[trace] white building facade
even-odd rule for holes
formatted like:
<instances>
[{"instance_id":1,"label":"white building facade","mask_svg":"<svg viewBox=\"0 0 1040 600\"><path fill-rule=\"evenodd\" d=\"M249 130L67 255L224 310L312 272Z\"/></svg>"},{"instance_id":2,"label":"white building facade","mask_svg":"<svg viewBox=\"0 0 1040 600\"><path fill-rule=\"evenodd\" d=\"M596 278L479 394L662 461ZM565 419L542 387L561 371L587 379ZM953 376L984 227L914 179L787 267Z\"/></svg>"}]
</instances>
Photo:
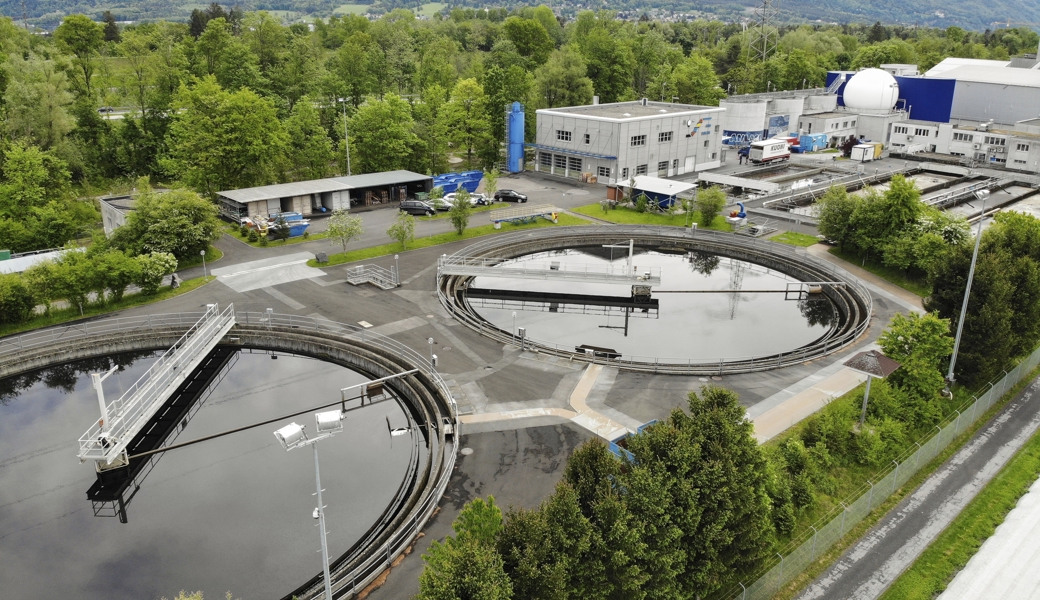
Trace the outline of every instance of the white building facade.
<instances>
[{"instance_id":1,"label":"white building facade","mask_svg":"<svg viewBox=\"0 0 1040 600\"><path fill-rule=\"evenodd\" d=\"M535 148L535 170L568 177L593 176L601 183L618 184L640 175L671 177L716 168L721 165L721 129L724 108L648 101L644 99L639 101L537 110L537 142L528 146Z\"/></svg>"}]
</instances>

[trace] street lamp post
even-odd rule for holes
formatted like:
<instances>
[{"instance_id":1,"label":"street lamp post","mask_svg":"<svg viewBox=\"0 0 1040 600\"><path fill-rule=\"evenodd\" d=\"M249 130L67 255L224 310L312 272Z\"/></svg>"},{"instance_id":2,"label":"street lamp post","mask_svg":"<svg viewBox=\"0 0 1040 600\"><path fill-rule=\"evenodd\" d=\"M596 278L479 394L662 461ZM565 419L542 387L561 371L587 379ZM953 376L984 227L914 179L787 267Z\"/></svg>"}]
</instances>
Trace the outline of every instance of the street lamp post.
<instances>
[{"instance_id":1,"label":"street lamp post","mask_svg":"<svg viewBox=\"0 0 1040 600\"><path fill-rule=\"evenodd\" d=\"M516 311L512 311L512 316L513 322L512 331L511 331L513 339L513 343L515 344L516 334L516 318L517 314Z\"/></svg>"},{"instance_id":2,"label":"street lamp post","mask_svg":"<svg viewBox=\"0 0 1040 600\"><path fill-rule=\"evenodd\" d=\"M201 249L200 254L201 256L204 269L204 277L208 276L207 268L206 267L205 257L206 251Z\"/></svg>"},{"instance_id":3,"label":"street lamp post","mask_svg":"<svg viewBox=\"0 0 1040 600\"><path fill-rule=\"evenodd\" d=\"M954 381L954 370L958 353L973 280L982 233L982 225L985 215L985 207L989 194L989 190L980 190L973 193L976 197L982 200L982 210L979 219L974 249L961 309L959 317L954 346L948 373L946 377L946 393L952 393L951 388Z\"/></svg>"},{"instance_id":4,"label":"street lamp post","mask_svg":"<svg viewBox=\"0 0 1040 600\"><path fill-rule=\"evenodd\" d=\"M292 423L278 430L274 434L284 449L288 451L310 445L313 449L316 485L317 507L313 513L314 517L319 520L325 593L326 600L332 599L326 528L318 457L317 442L326 439L343 430L343 420L345 416L341 410L334 410L315 414L317 436L313 438L307 438L304 426Z\"/></svg>"},{"instance_id":5,"label":"street lamp post","mask_svg":"<svg viewBox=\"0 0 1040 600\"><path fill-rule=\"evenodd\" d=\"M395 282L399 287L400 283L399 259L398 254L394 254L395 266Z\"/></svg>"}]
</instances>

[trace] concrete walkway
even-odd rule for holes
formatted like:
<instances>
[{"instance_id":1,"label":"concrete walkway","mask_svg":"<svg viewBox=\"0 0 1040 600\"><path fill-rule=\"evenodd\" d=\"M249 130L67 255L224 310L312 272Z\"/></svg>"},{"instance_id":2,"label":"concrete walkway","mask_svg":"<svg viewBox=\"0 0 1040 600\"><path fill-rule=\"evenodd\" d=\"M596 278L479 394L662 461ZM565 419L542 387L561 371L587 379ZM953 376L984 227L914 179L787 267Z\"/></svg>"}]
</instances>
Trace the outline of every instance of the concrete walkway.
<instances>
[{"instance_id":1,"label":"concrete walkway","mask_svg":"<svg viewBox=\"0 0 1040 600\"><path fill-rule=\"evenodd\" d=\"M755 429L755 436L759 443L764 443L809 416L820 410L834 399L847 393L866 380L866 376L849 368L841 368L834 373L810 385L807 389L795 394L780 404L752 418Z\"/></svg>"},{"instance_id":2,"label":"concrete walkway","mask_svg":"<svg viewBox=\"0 0 1040 600\"><path fill-rule=\"evenodd\" d=\"M602 365L590 363L570 394L569 403L574 410L555 408L535 408L467 415L461 417L462 424L472 424L534 417L553 416L569 420L577 425L606 440L612 440L632 430L588 406L587 399L604 369Z\"/></svg>"},{"instance_id":3,"label":"concrete walkway","mask_svg":"<svg viewBox=\"0 0 1040 600\"><path fill-rule=\"evenodd\" d=\"M826 599L872 600L879 597L919 556L1037 430L1040 424L1040 378L1037 378L1007 405L961 449L887 515L800 596L801 600ZM988 593L984 597L999 597Z\"/></svg>"}]
</instances>

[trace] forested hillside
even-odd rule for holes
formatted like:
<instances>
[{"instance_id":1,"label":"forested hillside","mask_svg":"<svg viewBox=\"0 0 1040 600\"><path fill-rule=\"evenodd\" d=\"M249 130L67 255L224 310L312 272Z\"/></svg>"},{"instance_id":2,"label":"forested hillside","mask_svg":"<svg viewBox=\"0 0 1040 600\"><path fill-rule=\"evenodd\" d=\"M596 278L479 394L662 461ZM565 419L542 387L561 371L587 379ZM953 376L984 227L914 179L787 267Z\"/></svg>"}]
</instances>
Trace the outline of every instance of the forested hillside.
<instances>
[{"instance_id":1,"label":"forested hillside","mask_svg":"<svg viewBox=\"0 0 1040 600\"><path fill-rule=\"evenodd\" d=\"M58 245L97 226L94 209L69 201L79 195L129 189L141 176L159 184L188 187L208 197L221 190L324 177L345 172L344 128L348 130L353 173L403 169L435 174L453 168L485 168L500 162L505 106L516 100L526 105L530 135L535 109L589 103L595 93L605 102L651 97L713 105L728 94L821 86L829 69L856 69L886 63L916 63L925 70L947 56L1002 58L1036 48L1039 36L1026 28L983 34L952 28L945 30L874 26L784 27L777 52L766 61L748 56L746 35L738 25L702 20L680 23L620 21L613 12L583 12L564 23L546 6L515 11L456 9L448 19L418 20L411 11L396 10L373 22L357 14L287 27L268 12L243 13L213 5L194 14L191 23L101 24L81 15L68 16L51 36L31 35L8 19L0 19L0 247L19 251Z\"/></svg>"},{"instance_id":2,"label":"forested hillside","mask_svg":"<svg viewBox=\"0 0 1040 600\"><path fill-rule=\"evenodd\" d=\"M981 3L964 0L832 0L828 2L813 0L785 0L780 3L780 20L789 23L820 21L827 23L881 23L943 28L952 26L981 31L998 27L997 23L1020 25L1040 29L1040 4L1031 0L997 0ZM97 20L108 10L120 21L188 20L192 10L204 8L204 4L180 3L167 0L138 0L118 2L110 0L41 0L27 4L20 0L0 0L0 14L20 20L25 14L30 24L52 29L68 14L85 14ZM349 13L379 16L398 8L412 9L430 15L456 7L485 9L489 6L511 10L530 4L509 0L491 4L470 0L436 3L412 0L356 0L348 4L335 0L249 0L238 4L244 12L259 10L276 11L289 22ZM693 0L615 0L589 3L567 0L553 3L554 12L573 18L580 10L605 9L620 11L633 21L645 14L657 18L704 17L738 23L751 17L749 8L761 3L754 0L720 0L704 3Z\"/></svg>"}]
</instances>

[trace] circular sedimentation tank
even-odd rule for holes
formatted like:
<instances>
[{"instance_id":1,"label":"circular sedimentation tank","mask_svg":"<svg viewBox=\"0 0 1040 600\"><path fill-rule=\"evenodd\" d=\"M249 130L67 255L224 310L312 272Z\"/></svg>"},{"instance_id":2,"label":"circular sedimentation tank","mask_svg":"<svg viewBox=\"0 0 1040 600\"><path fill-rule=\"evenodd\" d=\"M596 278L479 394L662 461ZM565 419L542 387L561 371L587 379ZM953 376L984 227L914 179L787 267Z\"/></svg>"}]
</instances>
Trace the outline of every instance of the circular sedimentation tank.
<instances>
[{"instance_id":1,"label":"circular sedimentation tank","mask_svg":"<svg viewBox=\"0 0 1040 600\"><path fill-rule=\"evenodd\" d=\"M361 589L410 543L435 508L450 474L456 452L454 436L445 434L444 420L454 424L455 406L438 375L415 353L387 338L329 322L274 316L240 313L239 322L218 348L232 357L164 446L300 412L298 416L156 455L117 499L102 503L86 496L98 478L93 464L76 461L77 439L98 415L97 399L88 374L119 368L104 384L106 397L119 397L196 316L125 319L117 326L99 323L6 339L2 349L23 346L19 352L0 352L0 506L0 547L7 558L0 567L6 595L13 598L72 596L118 598L174 597L180 590L204 590L208 598L230 590L238 597L315 597L321 591L319 541L313 518L315 483L312 450L284 452L271 432L293 420L314 431L314 407L339 401L341 389L418 367L420 372L392 381L379 398L348 401L344 431L318 444L335 592ZM390 436L390 429L409 431L406 435Z\"/></svg>"},{"instance_id":2,"label":"circular sedimentation tank","mask_svg":"<svg viewBox=\"0 0 1040 600\"><path fill-rule=\"evenodd\" d=\"M840 269L809 256L806 251L741 235L676 228L628 227L585 227L547 229L502 236L474 245L450 257L443 257L438 289L443 305L460 321L492 338L519 346L518 329L524 328L524 347L577 360L608 363L629 370L701 375L760 371L811 360L839 350L856 340L866 330L871 310L871 297L858 281ZM628 284L553 279L552 270L572 271L584 268L594 272L660 272L661 282L652 286L650 297L638 297ZM504 270L524 268L551 272L540 280L446 274L449 265L478 261ZM628 265L628 241L634 246L632 265Z\"/></svg>"}]
</instances>

